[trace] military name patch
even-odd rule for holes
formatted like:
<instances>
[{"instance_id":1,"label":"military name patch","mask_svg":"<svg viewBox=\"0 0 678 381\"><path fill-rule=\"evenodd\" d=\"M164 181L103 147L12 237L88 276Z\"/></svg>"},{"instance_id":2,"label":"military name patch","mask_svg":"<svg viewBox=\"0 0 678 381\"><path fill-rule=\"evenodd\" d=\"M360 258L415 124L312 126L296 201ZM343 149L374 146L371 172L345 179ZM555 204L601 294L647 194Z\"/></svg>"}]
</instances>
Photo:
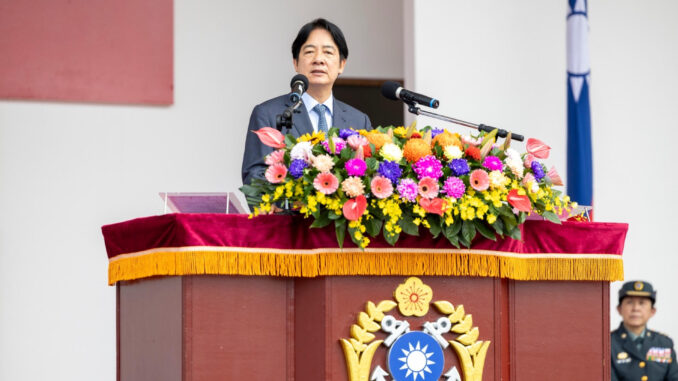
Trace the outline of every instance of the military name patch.
<instances>
[{"instance_id":1,"label":"military name patch","mask_svg":"<svg viewBox=\"0 0 678 381\"><path fill-rule=\"evenodd\" d=\"M671 356L672 352L671 348L657 347L651 347L646 354L646 360L662 363L671 363L672 361Z\"/></svg>"}]
</instances>

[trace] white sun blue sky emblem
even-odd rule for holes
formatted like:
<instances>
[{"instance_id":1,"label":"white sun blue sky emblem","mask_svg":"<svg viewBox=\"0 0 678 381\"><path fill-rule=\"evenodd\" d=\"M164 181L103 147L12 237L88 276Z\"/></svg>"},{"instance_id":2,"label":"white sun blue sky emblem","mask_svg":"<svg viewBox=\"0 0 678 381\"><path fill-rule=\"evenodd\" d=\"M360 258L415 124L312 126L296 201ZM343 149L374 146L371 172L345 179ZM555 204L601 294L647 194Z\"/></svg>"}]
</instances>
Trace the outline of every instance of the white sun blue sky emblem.
<instances>
[{"instance_id":1,"label":"white sun blue sky emblem","mask_svg":"<svg viewBox=\"0 0 678 381\"><path fill-rule=\"evenodd\" d=\"M412 331L400 337L393 345L389 351L388 360L388 366L393 379L399 381L415 381L438 380L442 374L444 358L442 350L440 346L431 336L420 331Z\"/></svg>"}]
</instances>

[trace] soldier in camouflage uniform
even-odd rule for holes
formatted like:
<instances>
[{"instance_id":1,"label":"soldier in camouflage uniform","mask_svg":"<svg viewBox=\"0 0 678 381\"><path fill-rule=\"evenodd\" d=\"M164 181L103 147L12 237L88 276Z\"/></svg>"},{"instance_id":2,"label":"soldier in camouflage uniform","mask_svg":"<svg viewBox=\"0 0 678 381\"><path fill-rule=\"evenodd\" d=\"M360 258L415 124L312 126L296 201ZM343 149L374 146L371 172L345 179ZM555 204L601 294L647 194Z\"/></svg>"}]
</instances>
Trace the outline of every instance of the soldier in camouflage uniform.
<instances>
[{"instance_id":1,"label":"soldier in camouflage uniform","mask_svg":"<svg viewBox=\"0 0 678 381\"><path fill-rule=\"evenodd\" d=\"M619 327L611 333L611 381L633 380L638 381L678 381L678 365L676 361L676 355L671 338L658 332L647 329L647 322L656 312L655 307L656 293L651 284L643 281L632 281L624 284L619 292L619 302L617 309L623 320Z\"/></svg>"}]
</instances>

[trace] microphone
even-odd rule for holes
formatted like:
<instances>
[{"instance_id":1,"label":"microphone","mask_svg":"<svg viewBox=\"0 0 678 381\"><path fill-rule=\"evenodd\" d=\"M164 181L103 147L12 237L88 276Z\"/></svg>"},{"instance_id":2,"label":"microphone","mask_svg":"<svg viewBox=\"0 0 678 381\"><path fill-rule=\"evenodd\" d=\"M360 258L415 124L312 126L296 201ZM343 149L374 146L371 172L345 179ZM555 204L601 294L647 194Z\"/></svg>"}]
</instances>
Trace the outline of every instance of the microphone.
<instances>
[{"instance_id":1,"label":"microphone","mask_svg":"<svg viewBox=\"0 0 678 381\"><path fill-rule=\"evenodd\" d=\"M292 103L296 103L300 100L302 95L307 89L309 84L308 80L306 76L302 74L296 74L292 79L290 84L292 91L289 96L289 98Z\"/></svg>"},{"instance_id":2,"label":"microphone","mask_svg":"<svg viewBox=\"0 0 678 381\"><path fill-rule=\"evenodd\" d=\"M438 108L439 104L439 100L404 89L399 83L392 81L387 81L383 83L381 90L382 95L389 99L396 100L400 99L408 104L416 103L433 108Z\"/></svg>"}]
</instances>

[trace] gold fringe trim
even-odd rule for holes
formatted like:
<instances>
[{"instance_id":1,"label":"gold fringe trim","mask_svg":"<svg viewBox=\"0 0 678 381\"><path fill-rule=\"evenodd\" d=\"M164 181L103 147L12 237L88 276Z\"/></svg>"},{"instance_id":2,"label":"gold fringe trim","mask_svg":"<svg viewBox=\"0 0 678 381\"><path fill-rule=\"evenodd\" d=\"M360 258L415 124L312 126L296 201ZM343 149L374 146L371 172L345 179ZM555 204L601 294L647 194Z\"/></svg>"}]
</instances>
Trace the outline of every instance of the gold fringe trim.
<instances>
[{"instance_id":1,"label":"gold fringe trim","mask_svg":"<svg viewBox=\"0 0 678 381\"><path fill-rule=\"evenodd\" d=\"M499 277L517 280L552 280L607 281L623 280L623 262L621 258L580 258L546 257L530 258L470 253L444 253L366 252L347 253L335 252L317 252L313 254L286 254L259 252L207 251L152 251L143 255L114 258L109 264L109 285L119 281L132 280L155 276L200 275L204 274L260 276L305 277L355 275L411 275Z\"/></svg>"}]
</instances>

